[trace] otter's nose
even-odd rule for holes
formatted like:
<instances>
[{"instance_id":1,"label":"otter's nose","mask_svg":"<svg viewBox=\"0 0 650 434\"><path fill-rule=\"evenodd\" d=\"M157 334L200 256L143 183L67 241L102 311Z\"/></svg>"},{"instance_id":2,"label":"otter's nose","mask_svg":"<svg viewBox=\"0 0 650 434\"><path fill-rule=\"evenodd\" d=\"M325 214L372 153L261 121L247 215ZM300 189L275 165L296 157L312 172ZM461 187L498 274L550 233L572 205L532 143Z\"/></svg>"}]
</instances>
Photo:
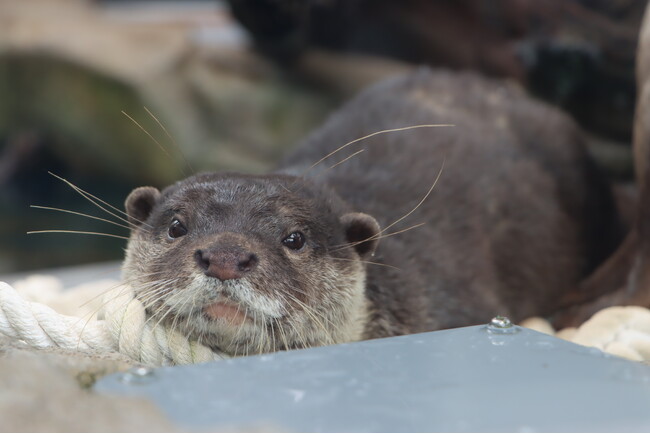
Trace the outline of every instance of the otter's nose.
<instances>
[{"instance_id":1,"label":"otter's nose","mask_svg":"<svg viewBox=\"0 0 650 434\"><path fill-rule=\"evenodd\" d=\"M204 250L197 250L194 255L196 261L198 265L204 272L207 276L216 278L222 281L241 278L256 267L258 263L258 259L255 254L236 248L211 248Z\"/></svg>"}]
</instances>

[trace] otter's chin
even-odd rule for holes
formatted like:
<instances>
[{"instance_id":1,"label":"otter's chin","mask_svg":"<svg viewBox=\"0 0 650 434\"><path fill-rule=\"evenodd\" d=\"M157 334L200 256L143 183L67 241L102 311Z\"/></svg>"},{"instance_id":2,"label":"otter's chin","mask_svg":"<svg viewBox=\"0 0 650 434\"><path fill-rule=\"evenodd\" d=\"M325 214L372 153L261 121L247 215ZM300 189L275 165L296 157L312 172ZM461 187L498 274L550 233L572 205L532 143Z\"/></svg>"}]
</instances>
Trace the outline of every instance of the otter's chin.
<instances>
[{"instance_id":1,"label":"otter's chin","mask_svg":"<svg viewBox=\"0 0 650 434\"><path fill-rule=\"evenodd\" d=\"M209 305L204 308L203 311L211 320L225 320L228 324L236 326L240 325L251 319L246 314L246 310L239 305L224 301L220 301Z\"/></svg>"}]
</instances>

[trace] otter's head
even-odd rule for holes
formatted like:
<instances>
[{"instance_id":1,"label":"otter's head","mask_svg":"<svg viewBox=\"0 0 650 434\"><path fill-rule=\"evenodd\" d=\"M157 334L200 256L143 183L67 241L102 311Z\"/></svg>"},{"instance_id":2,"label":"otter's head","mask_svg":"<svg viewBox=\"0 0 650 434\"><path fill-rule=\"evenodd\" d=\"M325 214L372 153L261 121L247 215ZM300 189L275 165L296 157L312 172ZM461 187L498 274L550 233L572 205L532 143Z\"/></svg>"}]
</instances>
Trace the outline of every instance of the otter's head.
<instances>
[{"instance_id":1,"label":"otter's head","mask_svg":"<svg viewBox=\"0 0 650 434\"><path fill-rule=\"evenodd\" d=\"M125 282L130 284L155 320L164 321L204 344L231 354L249 354L351 341L361 339L366 316L365 269L363 261L375 251L379 226L375 219L366 214L347 212L343 203L332 193L298 178L283 175L253 176L234 174L202 174L188 178L160 192L152 187L137 188L126 199L126 208L132 228L123 270Z\"/></svg>"}]
</instances>

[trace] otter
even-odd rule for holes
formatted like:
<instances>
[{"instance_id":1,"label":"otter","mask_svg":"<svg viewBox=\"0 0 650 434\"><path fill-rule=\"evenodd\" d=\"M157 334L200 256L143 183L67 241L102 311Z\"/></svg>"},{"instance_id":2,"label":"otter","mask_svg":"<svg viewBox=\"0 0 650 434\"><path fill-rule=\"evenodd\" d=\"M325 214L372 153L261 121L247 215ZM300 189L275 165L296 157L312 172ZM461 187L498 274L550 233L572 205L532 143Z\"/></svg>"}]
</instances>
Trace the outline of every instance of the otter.
<instances>
[{"instance_id":1,"label":"otter","mask_svg":"<svg viewBox=\"0 0 650 434\"><path fill-rule=\"evenodd\" d=\"M585 150L578 127L560 111L531 99L515 84L467 73L436 72L424 69L371 86L343 107L308 137L271 174L205 173L190 176L160 191L153 187L138 187L127 197L125 206L132 228L123 267L123 279L133 286L154 320L165 321L208 346L235 356L393 336L484 323L499 313L517 321L533 315L548 315L558 308L558 300L607 257L621 240L622 232L609 186ZM341 149L341 145L382 130L420 124L450 124L456 127L422 128L373 135Z\"/></svg>"}]
</instances>

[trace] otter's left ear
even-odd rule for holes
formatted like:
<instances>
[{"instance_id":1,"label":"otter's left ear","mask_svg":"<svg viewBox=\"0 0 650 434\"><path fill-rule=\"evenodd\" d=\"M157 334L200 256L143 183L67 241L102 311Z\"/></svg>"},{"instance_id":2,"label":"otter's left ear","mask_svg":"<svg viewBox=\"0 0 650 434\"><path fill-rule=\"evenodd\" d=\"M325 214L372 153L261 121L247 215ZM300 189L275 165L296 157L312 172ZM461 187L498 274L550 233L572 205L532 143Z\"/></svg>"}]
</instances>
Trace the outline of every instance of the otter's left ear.
<instances>
[{"instance_id":1,"label":"otter's left ear","mask_svg":"<svg viewBox=\"0 0 650 434\"><path fill-rule=\"evenodd\" d=\"M342 216L340 220L345 230L347 240L362 258L367 258L373 254L378 244L378 236L380 232L380 227L377 221L370 215L362 213L349 213Z\"/></svg>"}]
</instances>

